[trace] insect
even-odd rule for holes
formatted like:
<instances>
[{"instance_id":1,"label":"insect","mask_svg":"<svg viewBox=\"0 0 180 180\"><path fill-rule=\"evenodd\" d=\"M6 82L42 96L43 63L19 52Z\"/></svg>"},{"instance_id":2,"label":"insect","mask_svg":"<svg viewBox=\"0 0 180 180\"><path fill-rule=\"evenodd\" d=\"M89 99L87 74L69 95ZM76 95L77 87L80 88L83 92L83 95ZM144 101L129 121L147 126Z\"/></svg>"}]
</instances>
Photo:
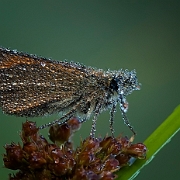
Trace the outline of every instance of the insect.
<instances>
[{"instance_id":1,"label":"insect","mask_svg":"<svg viewBox=\"0 0 180 180\"><path fill-rule=\"evenodd\" d=\"M72 117L77 116L81 116L81 122L84 122L92 116L92 127L90 133L91 137L95 137L97 116L103 111L110 109L110 128L113 136L114 132L113 125L117 102L120 104L120 108L124 122L130 129L135 134L133 127L130 124L126 115L128 107L128 103L126 100L126 96L130 94L135 90L140 90L140 85L137 78L135 70L131 71L126 70L104 71L103 70L85 66L78 63L62 61L56 61L16 51L3 48L0 48L0 106L5 114L6 113L12 115L28 117L33 117L42 116L48 114L52 114L56 112L63 112L62 117L40 127L42 129L57 123L61 125L65 123Z\"/></svg>"}]
</instances>

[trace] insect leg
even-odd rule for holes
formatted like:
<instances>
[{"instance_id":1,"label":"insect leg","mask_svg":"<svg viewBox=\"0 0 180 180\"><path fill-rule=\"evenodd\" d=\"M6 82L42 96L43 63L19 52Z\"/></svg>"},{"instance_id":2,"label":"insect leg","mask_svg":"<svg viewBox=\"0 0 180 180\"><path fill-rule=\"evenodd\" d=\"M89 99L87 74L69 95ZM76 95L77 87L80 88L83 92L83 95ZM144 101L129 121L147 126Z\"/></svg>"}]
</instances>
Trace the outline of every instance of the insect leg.
<instances>
[{"instance_id":1,"label":"insect leg","mask_svg":"<svg viewBox=\"0 0 180 180\"><path fill-rule=\"evenodd\" d=\"M110 113L110 121L109 119L110 124L110 128L112 136L113 138L114 136L114 130L113 126L114 122L114 114L116 111L116 105L114 101L113 102L112 107Z\"/></svg>"},{"instance_id":2,"label":"insect leg","mask_svg":"<svg viewBox=\"0 0 180 180\"><path fill-rule=\"evenodd\" d=\"M123 117L124 124L126 124L130 130L131 130L134 135L136 135L136 132L135 132L133 127L131 125L128 119L126 113L127 109L126 105L127 107L127 103L124 97L121 95L120 98L120 108L122 115L122 119Z\"/></svg>"},{"instance_id":3,"label":"insect leg","mask_svg":"<svg viewBox=\"0 0 180 180\"><path fill-rule=\"evenodd\" d=\"M95 137L96 127L96 123L98 115L100 114L101 104L100 102L99 102L96 107L94 111L94 115L92 121L92 125L90 135L94 140Z\"/></svg>"},{"instance_id":4,"label":"insect leg","mask_svg":"<svg viewBox=\"0 0 180 180\"><path fill-rule=\"evenodd\" d=\"M63 125L64 124L71 118L75 115L76 111L76 107L76 106L72 108L74 109L72 109L67 113L64 115L59 119L57 119L49 123L43 125L39 127L39 129L43 129L47 127L49 127L55 124Z\"/></svg>"}]
</instances>

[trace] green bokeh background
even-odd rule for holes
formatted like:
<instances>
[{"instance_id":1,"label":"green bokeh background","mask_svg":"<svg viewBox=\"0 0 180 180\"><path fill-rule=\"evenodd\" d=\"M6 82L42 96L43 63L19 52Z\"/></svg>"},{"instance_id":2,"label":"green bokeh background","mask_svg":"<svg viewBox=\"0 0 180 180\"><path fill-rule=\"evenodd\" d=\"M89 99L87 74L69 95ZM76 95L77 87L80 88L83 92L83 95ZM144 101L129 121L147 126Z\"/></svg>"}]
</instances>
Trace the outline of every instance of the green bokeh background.
<instances>
[{"instance_id":1,"label":"green bokeh background","mask_svg":"<svg viewBox=\"0 0 180 180\"><path fill-rule=\"evenodd\" d=\"M108 1L85 1L57 1L59 0L49 1L36 0L27 1L19 0L15 1L9 0L5 1L0 1L0 44L1 46L47 57L58 60L70 60L106 70L109 69L116 70L121 68L136 69L138 78L142 85L141 91L137 91L128 97L129 105L128 116L138 134L134 142L143 142L156 128L173 110L180 102L179 92L180 88L180 1L159 1L155 0L143 1L120 1L116 0ZM136 179L141 180L176 179L180 179L180 163L179 142L180 134L178 133L171 141L168 145L161 150L150 164L144 168ZM26 119L5 115L0 110L0 155L5 152L3 146L7 143L20 141L19 134L21 127L21 123ZM109 112L102 113L98 120L96 135L104 135L109 132ZM126 135L131 136L129 129L123 123L118 109L115 118L115 131L116 135L122 132ZM81 129L74 137L77 146L81 137L84 138L88 136L91 128L91 121L84 123ZM51 116L49 117L35 118L29 120L35 120L39 126L54 119L58 116ZM2 157L0 163L0 179L7 179L9 171L3 168ZM47 129L41 132L47 137Z\"/></svg>"}]
</instances>

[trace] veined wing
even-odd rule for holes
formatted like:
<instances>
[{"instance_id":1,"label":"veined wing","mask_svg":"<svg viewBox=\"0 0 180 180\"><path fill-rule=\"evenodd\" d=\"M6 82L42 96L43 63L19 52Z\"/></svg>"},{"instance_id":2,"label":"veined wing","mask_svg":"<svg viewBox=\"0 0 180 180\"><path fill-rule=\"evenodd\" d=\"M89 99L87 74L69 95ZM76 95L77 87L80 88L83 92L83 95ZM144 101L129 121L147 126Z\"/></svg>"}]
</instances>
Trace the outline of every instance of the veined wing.
<instances>
[{"instance_id":1,"label":"veined wing","mask_svg":"<svg viewBox=\"0 0 180 180\"><path fill-rule=\"evenodd\" d=\"M87 75L84 66L74 63L52 61L48 59L36 57L36 56L19 53L5 49L0 48L0 98L1 106L4 112L10 114L14 114L20 116L35 116L42 115L46 113L52 113L55 111L60 111L65 109L69 107L73 103L79 99L82 93L83 89L84 80Z\"/></svg>"}]
</instances>

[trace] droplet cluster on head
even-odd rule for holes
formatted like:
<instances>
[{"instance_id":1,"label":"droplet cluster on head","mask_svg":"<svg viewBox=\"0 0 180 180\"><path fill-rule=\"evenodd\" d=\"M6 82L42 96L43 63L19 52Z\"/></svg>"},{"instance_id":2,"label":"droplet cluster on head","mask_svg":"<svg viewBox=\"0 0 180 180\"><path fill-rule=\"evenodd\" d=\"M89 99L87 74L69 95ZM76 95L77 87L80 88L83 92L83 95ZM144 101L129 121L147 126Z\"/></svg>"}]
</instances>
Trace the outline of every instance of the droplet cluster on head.
<instances>
[{"instance_id":1,"label":"droplet cluster on head","mask_svg":"<svg viewBox=\"0 0 180 180\"><path fill-rule=\"evenodd\" d=\"M127 70L121 70L117 72L114 79L117 83L118 89L118 94L124 95L125 96L130 94L135 90L139 90L140 88L140 83L139 85L138 80L136 76L136 71L134 70L130 71L126 69Z\"/></svg>"}]
</instances>

